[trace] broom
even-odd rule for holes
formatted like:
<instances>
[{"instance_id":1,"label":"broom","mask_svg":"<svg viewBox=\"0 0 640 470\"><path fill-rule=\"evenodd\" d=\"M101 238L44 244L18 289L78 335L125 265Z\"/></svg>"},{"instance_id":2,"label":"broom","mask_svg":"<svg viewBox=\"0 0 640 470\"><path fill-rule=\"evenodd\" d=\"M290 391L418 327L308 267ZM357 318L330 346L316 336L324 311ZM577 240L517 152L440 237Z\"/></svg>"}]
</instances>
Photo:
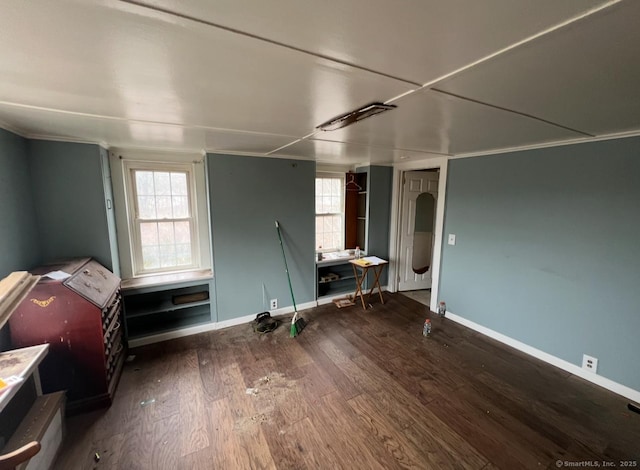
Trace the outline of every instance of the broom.
<instances>
[{"instance_id":1,"label":"broom","mask_svg":"<svg viewBox=\"0 0 640 470\"><path fill-rule=\"evenodd\" d=\"M298 335L303 329L306 325L305 321L302 317L298 318L298 313L291 282L290 275L288 269L286 258L280 230L279 222L276 219L275 224L277 231L281 248L288 282L292 300L294 309L294 315L291 321L290 337L294 337Z\"/></svg>"}]
</instances>

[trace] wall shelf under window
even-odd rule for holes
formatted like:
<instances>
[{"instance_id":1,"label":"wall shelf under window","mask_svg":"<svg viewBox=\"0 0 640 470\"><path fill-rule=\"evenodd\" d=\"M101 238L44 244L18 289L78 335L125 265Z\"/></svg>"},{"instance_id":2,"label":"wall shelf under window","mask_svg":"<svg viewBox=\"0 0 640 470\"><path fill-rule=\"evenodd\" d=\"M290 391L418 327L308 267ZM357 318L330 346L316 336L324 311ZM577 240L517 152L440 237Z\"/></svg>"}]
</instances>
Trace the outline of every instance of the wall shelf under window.
<instances>
[{"instance_id":1,"label":"wall shelf under window","mask_svg":"<svg viewBox=\"0 0 640 470\"><path fill-rule=\"evenodd\" d=\"M211 322L211 290L209 280L193 280L179 283L132 287L128 286L122 290L124 304L125 332L129 340L164 332L171 331Z\"/></svg>"}]
</instances>

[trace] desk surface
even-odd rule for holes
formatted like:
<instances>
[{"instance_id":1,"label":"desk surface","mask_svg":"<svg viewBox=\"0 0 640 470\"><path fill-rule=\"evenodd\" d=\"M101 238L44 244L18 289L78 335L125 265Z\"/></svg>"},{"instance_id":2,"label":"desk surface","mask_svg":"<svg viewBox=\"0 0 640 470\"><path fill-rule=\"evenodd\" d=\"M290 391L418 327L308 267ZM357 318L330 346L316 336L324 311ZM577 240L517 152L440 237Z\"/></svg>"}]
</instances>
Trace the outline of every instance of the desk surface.
<instances>
[{"instance_id":1,"label":"desk surface","mask_svg":"<svg viewBox=\"0 0 640 470\"><path fill-rule=\"evenodd\" d=\"M365 267L378 266L388 264L388 261L382 259L375 256L369 256L362 258L349 260L349 262L359 267Z\"/></svg>"},{"instance_id":2,"label":"desk surface","mask_svg":"<svg viewBox=\"0 0 640 470\"><path fill-rule=\"evenodd\" d=\"M41 345L33 346L4 352L0 354L0 377L8 377L14 375L18 376L26 380L37 368L37 367L47 354L49 344L43 344ZM0 393L0 410L1 412L25 382L21 382Z\"/></svg>"}]
</instances>

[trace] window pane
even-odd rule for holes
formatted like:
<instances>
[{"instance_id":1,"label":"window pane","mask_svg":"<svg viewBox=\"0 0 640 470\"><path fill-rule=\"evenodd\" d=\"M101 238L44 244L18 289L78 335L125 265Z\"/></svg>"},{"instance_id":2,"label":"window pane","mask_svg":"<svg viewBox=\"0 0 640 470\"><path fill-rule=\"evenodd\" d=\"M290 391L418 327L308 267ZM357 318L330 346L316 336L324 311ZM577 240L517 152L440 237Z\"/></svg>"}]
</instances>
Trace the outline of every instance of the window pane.
<instances>
[{"instance_id":1,"label":"window pane","mask_svg":"<svg viewBox=\"0 0 640 470\"><path fill-rule=\"evenodd\" d=\"M159 244L158 237L158 230L157 223L153 222L151 223L141 223L140 226L141 238L141 242L142 246L155 246Z\"/></svg>"},{"instance_id":2,"label":"window pane","mask_svg":"<svg viewBox=\"0 0 640 470\"><path fill-rule=\"evenodd\" d=\"M155 269L160 267L159 246L149 246L147 247L142 247L143 268L146 270Z\"/></svg>"},{"instance_id":3,"label":"window pane","mask_svg":"<svg viewBox=\"0 0 640 470\"><path fill-rule=\"evenodd\" d=\"M138 195L154 195L154 189L153 172L149 171L134 171L136 184L136 191Z\"/></svg>"},{"instance_id":4,"label":"window pane","mask_svg":"<svg viewBox=\"0 0 640 470\"><path fill-rule=\"evenodd\" d=\"M332 194L333 195L338 196L341 194L342 186L342 181L339 179L335 178L331 180Z\"/></svg>"},{"instance_id":5,"label":"window pane","mask_svg":"<svg viewBox=\"0 0 640 470\"><path fill-rule=\"evenodd\" d=\"M176 262L178 266L188 265L192 264L191 248L189 244L180 244L176 246Z\"/></svg>"},{"instance_id":6,"label":"window pane","mask_svg":"<svg viewBox=\"0 0 640 470\"><path fill-rule=\"evenodd\" d=\"M170 174L167 172L154 172L154 176L155 192L156 195L171 195L171 185Z\"/></svg>"},{"instance_id":7,"label":"window pane","mask_svg":"<svg viewBox=\"0 0 640 470\"><path fill-rule=\"evenodd\" d=\"M329 210L329 212L334 213L340 213L341 211L340 202L340 198L337 196L332 196L331 199L331 206Z\"/></svg>"},{"instance_id":8,"label":"window pane","mask_svg":"<svg viewBox=\"0 0 640 470\"><path fill-rule=\"evenodd\" d=\"M156 203L157 217L155 218L161 219L166 218L168 219L173 218L172 208L171 201L171 196L156 196Z\"/></svg>"},{"instance_id":9,"label":"window pane","mask_svg":"<svg viewBox=\"0 0 640 470\"><path fill-rule=\"evenodd\" d=\"M181 173L171 172L171 193L174 195L179 195L186 196L188 195L187 182L187 177L186 173Z\"/></svg>"},{"instance_id":10,"label":"window pane","mask_svg":"<svg viewBox=\"0 0 640 470\"><path fill-rule=\"evenodd\" d=\"M160 267L173 267L177 265L176 258L176 249L175 245L159 245L160 257Z\"/></svg>"},{"instance_id":11,"label":"window pane","mask_svg":"<svg viewBox=\"0 0 640 470\"><path fill-rule=\"evenodd\" d=\"M156 202L154 196L138 196L138 202L139 218L144 219L156 219Z\"/></svg>"},{"instance_id":12,"label":"window pane","mask_svg":"<svg viewBox=\"0 0 640 470\"><path fill-rule=\"evenodd\" d=\"M172 196L171 200L173 208L173 218L184 218L189 217L189 213L188 196Z\"/></svg>"},{"instance_id":13,"label":"window pane","mask_svg":"<svg viewBox=\"0 0 640 470\"><path fill-rule=\"evenodd\" d=\"M171 244L172 246L175 242L174 231L174 223L170 222L165 222L161 223L158 223L159 245L167 245Z\"/></svg>"},{"instance_id":14,"label":"window pane","mask_svg":"<svg viewBox=\"0 0 640 470\"><path fill-rule=\"evenodd\" d=\"M183 222L178 222L174 223L175 233L175 242L178 244L190 244L191 242L190 223L187 221Z\"/></svg>"},{"instance_id":15,"label":"window pane","mask_svg":"<svg viewBox=\"0 0 640 470\"><path fill-rule=\"evenodd\" d=\"M341 215L316 215L316 245L319 249L328 250L335 250L342 249L343 242L342 217Z\"/></svg>"}]
</instances>

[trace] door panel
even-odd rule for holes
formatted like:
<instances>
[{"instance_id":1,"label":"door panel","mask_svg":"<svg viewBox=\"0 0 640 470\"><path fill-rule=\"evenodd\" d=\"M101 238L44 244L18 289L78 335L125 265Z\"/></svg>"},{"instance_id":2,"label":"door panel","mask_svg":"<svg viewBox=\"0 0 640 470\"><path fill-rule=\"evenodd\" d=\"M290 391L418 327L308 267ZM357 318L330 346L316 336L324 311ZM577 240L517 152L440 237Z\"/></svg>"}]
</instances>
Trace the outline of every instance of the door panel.
<instances>
[{"instance_id":1,"label":"door panel","mask_svg":"<svg viewBox=\"0 0 640 470\"><path fill-rule=\"evenodd\" d=\"M435 201L437 201L437 193L439 173L428 171L414 171L404 173L404 178L402 199L401 220L402 225L400 247L401 258L399 260L400 267L399 271L400 275L398 290L401 291L431 288L432 270L431 265L425 272L419 273L413 269L414 247L416 223L416 201L421 194L428 193L432 195L434 200L434 215L435 213ZM433 242L433 227L430 233L421 233L420 238ZM429 247L429 253L433 253L433 247Z\"/></svg>"}]
</instances>

